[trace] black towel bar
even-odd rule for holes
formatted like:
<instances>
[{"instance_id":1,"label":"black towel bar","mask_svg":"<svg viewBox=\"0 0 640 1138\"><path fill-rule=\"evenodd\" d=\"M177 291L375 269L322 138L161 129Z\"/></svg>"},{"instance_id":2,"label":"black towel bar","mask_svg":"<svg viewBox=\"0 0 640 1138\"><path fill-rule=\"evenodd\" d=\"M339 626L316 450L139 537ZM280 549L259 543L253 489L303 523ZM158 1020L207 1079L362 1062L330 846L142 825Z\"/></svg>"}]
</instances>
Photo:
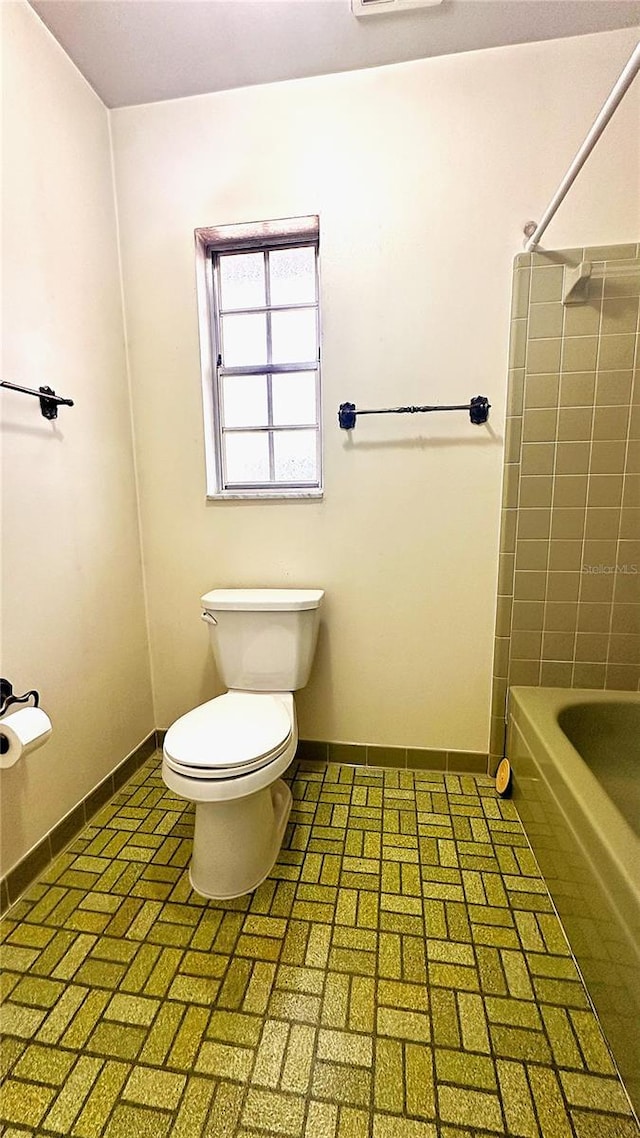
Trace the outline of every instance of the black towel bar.
<instances>
[{"instance_id":1,"label":"black towel bar","mask_svg":"<svg viewBox=\"0 0 640 1138\"><path fill-rule=\"evenodd\" d=\"M43 386L36 390L19 385L6 381L0 381L0 387L37 397L40 401L41 412L44 417L50 420L57 418L59 405L74 406L73 400L58 396L49 386Z\"/></svg>"},{"instance_id":2,"label":"black towel bar","mask_svg":"<svg viewBox=\"0 0 640 1138\"><path fill-rule=\"evenodd\" d=\"M339 426L343 429L350 430L356 426L356 417L360 415L385 414L408 414L445 411L468 411L471 423L478 425L486 423L489 417L490 404L486 396L477 396L472 398L468 404L458 405L425 405L419 406L413 405L379 409L358 409L355 404L347 402L340 405L338 415Z\"/></svg>"}]
</instances>

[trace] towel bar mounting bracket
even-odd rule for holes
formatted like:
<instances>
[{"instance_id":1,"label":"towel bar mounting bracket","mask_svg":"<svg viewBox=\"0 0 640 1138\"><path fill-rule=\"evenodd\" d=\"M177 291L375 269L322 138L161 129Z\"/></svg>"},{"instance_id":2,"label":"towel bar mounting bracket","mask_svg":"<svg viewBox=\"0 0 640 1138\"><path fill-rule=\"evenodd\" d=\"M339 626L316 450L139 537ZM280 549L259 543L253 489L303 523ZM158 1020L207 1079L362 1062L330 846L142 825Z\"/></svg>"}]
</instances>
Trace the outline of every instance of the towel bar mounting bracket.
<instances>
[{"instance_id":1,"label":"towel bar mounting bracket","mask_svg":"<svg viewBox=\"0 0 640 1138\"><path fill-rule=\"evenodd\" d=\"M41 394L39 399L42 416L49 420L58 418L58 406L60 401L56 398L50 398L55 396L53 389L47 386L41 386L39 390Z\"/></svg>"}]
</instances>

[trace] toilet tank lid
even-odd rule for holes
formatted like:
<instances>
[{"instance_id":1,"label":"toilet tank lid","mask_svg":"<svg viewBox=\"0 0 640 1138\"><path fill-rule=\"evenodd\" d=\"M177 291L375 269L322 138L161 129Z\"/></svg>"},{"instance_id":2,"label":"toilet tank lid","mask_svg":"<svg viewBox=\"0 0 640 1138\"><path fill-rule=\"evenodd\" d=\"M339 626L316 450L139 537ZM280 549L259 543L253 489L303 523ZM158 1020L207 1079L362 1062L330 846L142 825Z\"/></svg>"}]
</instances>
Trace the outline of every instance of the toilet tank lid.
<instances>
[{"instance_id":1,"label":"toilet tank lid","mask_svg":"<svg viewBox=\"0 0 640 1138\"><path fill-rule=\"evenodd\" d=\"M296 611L319 608L325 591L318 589L227 589L210 591L201 597L201 605L209 611Z\"/></svg>"}]
</instances>

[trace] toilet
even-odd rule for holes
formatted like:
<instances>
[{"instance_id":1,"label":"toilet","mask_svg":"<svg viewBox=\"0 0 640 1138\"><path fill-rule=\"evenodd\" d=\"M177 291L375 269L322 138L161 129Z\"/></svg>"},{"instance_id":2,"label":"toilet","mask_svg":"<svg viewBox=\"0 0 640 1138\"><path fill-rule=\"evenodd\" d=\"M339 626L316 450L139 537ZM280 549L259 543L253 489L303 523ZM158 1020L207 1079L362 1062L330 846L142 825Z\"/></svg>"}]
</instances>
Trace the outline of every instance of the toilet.
<instances>
[{"instance_id":1,"label":"toilet","mask_svg":"<svg viewBox=\"0 0 640 1138\"><path fill-rule=\"evenodd\" d=\"M307 685L316 645L323 590L275 589L231 589L210 591L201 598L203 620L207 623L218 672L228 691L181 716L166 732L163 751L162 777L169 790L195 804L193 851L189 872L192 888L204 897L223 900L253 892L269 874L278 857L292 805L291 791L281 777L294 759L298 738L293 692Z\"/></svg>"}]
</instances>

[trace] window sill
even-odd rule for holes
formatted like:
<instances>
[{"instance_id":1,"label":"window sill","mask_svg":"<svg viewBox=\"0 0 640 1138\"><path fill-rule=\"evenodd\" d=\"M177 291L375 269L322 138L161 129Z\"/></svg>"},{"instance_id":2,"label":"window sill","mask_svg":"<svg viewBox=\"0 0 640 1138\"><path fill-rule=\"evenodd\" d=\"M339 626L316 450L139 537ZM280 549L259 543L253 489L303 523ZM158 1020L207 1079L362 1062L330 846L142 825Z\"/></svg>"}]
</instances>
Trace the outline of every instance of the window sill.
<instances>
[{"instance_id":1,"label":"window sill","mask_svg":"<svg viewBox=\"0 0 640 1138\"><path fill-rule=\"evenodd\" d=\"M278 490L272 489L261 491L256 490L224 491L207 494L207 501L238 501L247 500L255 502L260 501L321 500L324 495L323 488L313 489L288 489Z\"/></svg>"}]
</instances>

